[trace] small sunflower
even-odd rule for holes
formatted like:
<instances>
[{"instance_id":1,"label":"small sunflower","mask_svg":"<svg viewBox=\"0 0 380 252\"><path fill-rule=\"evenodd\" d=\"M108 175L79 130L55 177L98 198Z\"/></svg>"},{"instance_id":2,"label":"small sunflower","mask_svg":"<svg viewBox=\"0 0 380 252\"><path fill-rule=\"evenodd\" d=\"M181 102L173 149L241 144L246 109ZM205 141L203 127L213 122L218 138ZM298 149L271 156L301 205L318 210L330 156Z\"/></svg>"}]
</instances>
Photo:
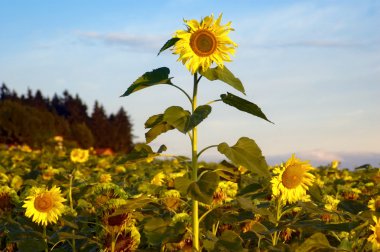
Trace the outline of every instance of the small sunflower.
<instances>
[{"instance_id":1,"label":"small sunflower","mask_svg":"<svg viewBox=\"0 0 380 252\"><path fill-rule=\"evenodd\" d=\"M234 54L237 44L232 41L228 36L228 33L234 29L230 27L231 22L221 26L221 22L222 14L215 20L213 15L204 17L199 23L197 20L184 20L187 27L186 30L177 30L174 37L180 39L174 44L173 53L179 55L178 61L182 61L183 64L185 64L189 71L193 74L199 70L206 71L214 61L219 67L223 67L224 61L231 61L230 55Z\"/></svg>"},{"instance_id":2,"label":"small sunflower","mask_svg":"<svg viewBox=\"0 0 380 252\"><path fill-rule=\"evenodd\" d=\"M378 220L377 217L373 216L373 219L375 223L375 225L371 225L370 228L371 231L373 231L373 234L370 235L368 239L372 244L372 247L373 251L378 251L376 250L380 249L380 217Z\"/></svg>"},{"instance_id":3,"label":"small sunflower","mask_svg":"<svg viewBox=\"0 0 380 252\"><path fill-rule=\"evenodd\" d=\"M295 157L294 153L291 158L284 164L283 163L280 167L276 167L273 172L278 176L273 177L271 181L272 185L272 193L274 197L280 197L280 200L284 202L293 203L299 201L299 200L304 201L307 195L306 192L309 186L311 186L315 178L309 171L314 169L308 162L302 161Z\"/></svg>"},{"instance_id":4,"label":"small sunflower","mask_svg":"<svg viewBox=\"0 0 380 252\"><path fill-rule=\"evenodd\" d=\"M153 178L152 177L151 184L153 184L158 186L162 186L164 184L164 180L166 177L166 175L162 172L157 173Z\"/></svg>"},{"instance_id":5,"label":"small sunflower","mask_svg":"<svg viewBox=\"0 0 380 252\"><path fill-rule=\"evenodd\" d=\"M39 188L33 187L31 190L31 194L26 199L23 206L26 210L25 215L30 218L35 222L46 226L49 222L53 223L57 222L59 216L63 214L64 206L65 205L61 204L67 200L62 197L60 188L53 186L49 191L45 188Z\"/></svg>"},{"instance_id":6,"label":"small sunflower","mask_svg":"<svg viewBox=\"0 0 380 252\"><path fill-rule=\"evenodd\" d=\"M333 211L337 210L337 207L340 201L340 200L334 197L329 195L325 195L323 199L325 203L325 209L330 210L328 211Z\"/></svg>"},{"instance_id":7,"label":"small sunflower","mask_svg":"<svg viewBox=\"0 0 380 252\"><path fill-rule=\"evenodd\" d=\"M75 163L83 163L87 161L89 157L89 150L82 149L78 148L76 148L71 151L70 156L71 161Z\"/></svg>"},{"instance_id":8,"label":"small sunflower","mask_svg":"<svg viewBox=\"0 0 380 252\"><path fill-rule=\"evenodd\" d=\"M373 211L380 211L380 196L375 197L377 198L371 199L368 203L368 208Z\"/></svg>"},{"instance_id":9,"label":"small sunflower","mask_svg":"<svg viewBox=\"0 0 380 252\"><path fill-rule=\"evenodd\" d=\"M112 181L112 177L111 174L107 173L103 173L105 174L101 174L99 177L99 182L102 183L108 183Z\"/></svg>"}]
</instances>

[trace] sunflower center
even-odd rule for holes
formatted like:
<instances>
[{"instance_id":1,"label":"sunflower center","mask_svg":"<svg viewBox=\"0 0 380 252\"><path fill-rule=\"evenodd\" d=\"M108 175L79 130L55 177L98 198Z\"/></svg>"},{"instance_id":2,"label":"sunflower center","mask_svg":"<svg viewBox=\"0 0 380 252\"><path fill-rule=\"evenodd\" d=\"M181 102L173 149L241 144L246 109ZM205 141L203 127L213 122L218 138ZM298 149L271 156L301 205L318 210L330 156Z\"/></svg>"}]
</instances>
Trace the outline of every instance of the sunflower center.
<instances>
[{"instance_id":1,"label":"sunflower center","mask_svg":"<svg viewBox=\"0 0 380 252\"><path fill-rule=\"evenodd\" d=\"M299 166L295 165L293 165L286 168L282 175L282 182L285 187L289 189L291 189L295 188L301 184L303 178L303 174L302 170L299 169Z\"/></svg>"},{"instance_id":2,"label":"sunflower center","mask_svg":"<svg viewBox=\"0 0 380 252\"><path fill-rule=\"evenodd\" d=\"M375 202L375 210L378 211L376 210L380 209L380 199L376 199Z\"/></svg>"},{"instance_id":3,"label":"sunflower center","mask_svg":"<svg viewBox=\"0 0 380 252\"><path fill-rule=\"evenodd\" d=\"M201 57L206 57L212 54L213 54L217 47L217 40L214 34L211 32L207 30L198 30L191 35L190 40L190 46L196 55L197 55Z\"/></svg>"},{"instance_id":4,"label":"sunflower center","mask_svg":"<svg viewBox=\"0 0 380 252\"><path fill-rule=\"evenodd\" d=\"M51 196L46 194L42 194L44 195L40 195L35 198L34 205L35 209L39 211L40 212L47 212L53 208L53 202Z\"/></svg>"}]
</instances>

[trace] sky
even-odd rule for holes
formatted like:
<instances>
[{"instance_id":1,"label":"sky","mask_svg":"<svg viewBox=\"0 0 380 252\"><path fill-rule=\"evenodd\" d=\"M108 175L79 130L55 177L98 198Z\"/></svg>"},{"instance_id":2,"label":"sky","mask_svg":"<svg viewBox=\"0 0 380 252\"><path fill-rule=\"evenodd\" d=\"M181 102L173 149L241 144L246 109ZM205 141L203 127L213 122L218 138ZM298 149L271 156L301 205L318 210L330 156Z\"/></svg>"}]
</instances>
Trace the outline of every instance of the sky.
<instances>
[{"instance_id":1,"label":"sky","mask_svg":"<svg viewBox=\"0 0 380 252\"><path fill-rule=\"evenodd\" d=\"M238 45L233 61L225 64L242 82L247 92L244 98L258 104L274 125L221 103L213 103L211 115L199 126L199 148L223 142L233 145L242 135L254 139L271 165L286 161L292 153L317 165L325 165L334 160L340 160L343 167L354 167L367 163L380 166L380 0L324 0L296 1L212 0L110 1L88 0L76 1L20 0L10 1L0 0L0 81L19 94L26 93L27 89L40 90L49 97L67 90L72 94L79 94L91 111L95 100L103 104L108 114L117 112L120 107L124 107L131 119L136 142L144 142L144 123L149 116L163 112L166 108L175 105L190 109L186 97L172 87L161 85L139 91L128 97L120 97L133 81L147 71L164 66L170 68L174 83L191 93L193 77L169 50L157 56L159 49L177 30L185 28L183 20L200 19L212 13L216 15L223 13L222 24L232 21L233 32L229 35ZM155 151L162 143L168 147L168 154L190 156L191 150L189 138L180 132L171 131L160 136L150 144ZM236 95L241 95L229 86L219 81L212 82L202 79L199 89L199 105L218 98L220 94L230 92ZM223 158L215 149L211 149L202 155L206 161L217 161Z\"/></svg>"}]
</instances>

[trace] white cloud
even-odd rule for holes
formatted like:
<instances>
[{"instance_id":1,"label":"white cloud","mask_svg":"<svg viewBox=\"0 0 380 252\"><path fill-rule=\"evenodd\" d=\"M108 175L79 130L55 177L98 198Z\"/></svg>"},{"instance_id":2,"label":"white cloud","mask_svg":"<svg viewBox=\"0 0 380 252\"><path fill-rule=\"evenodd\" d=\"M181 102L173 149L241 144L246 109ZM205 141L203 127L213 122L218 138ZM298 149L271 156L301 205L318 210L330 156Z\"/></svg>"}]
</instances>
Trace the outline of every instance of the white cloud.
<instances>
[{"instance_id":1,"label":"white cloud","mask_svg":"<svg viewBox=\"0 0 380 252\"><path fill-rule=\"evenodd\" d=\"M127 47L131 49L155 49L159 48L162 42L168 36L153 35L149 36L143 35L133 34L122 32L110 32L106 33L83 31L77 31L76 33L78 37L86 41L97 41L105 43L107 45L118 45Z\"/></svg>"}]
</instances>

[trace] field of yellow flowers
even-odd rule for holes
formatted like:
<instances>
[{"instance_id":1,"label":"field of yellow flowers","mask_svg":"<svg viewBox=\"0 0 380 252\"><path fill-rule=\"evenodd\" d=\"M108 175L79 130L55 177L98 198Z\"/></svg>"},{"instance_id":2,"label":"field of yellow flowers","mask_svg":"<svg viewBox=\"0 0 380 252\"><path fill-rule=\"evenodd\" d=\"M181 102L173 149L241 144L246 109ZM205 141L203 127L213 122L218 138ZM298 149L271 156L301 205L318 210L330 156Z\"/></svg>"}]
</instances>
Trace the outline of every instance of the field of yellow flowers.
<instances>
[{"instance_id":1,"label":"field of yellow flowers","mask_svg":"<svg viewBox=\"0 0 380 252\"><path fill-rule=\"evenodd\" d=\"M184 157L159 158L160 154L153 152L148 145L138 143L129 155L95 155L95 150L68 149L59 141L40 150L32 150L27 146L0 147L0 251L192 251L191 209L190 200L194 193L199 200L200 246L203 251L374 251L380 248L380 201L379 190L380 174L379 169L368 166L360 167L352 171L340 168L337 161L326 167L313 168L308 162L292 156L282 164L268 168L271 178L266 180L241 166L237 167L228 162L199 164L199 176L213 172L218 175L209 180L203 178L202 183L190 184L186 174L191 165L190 160ZM195 190L188 189L195 186Z\"/></svg>"}]
</instances>

